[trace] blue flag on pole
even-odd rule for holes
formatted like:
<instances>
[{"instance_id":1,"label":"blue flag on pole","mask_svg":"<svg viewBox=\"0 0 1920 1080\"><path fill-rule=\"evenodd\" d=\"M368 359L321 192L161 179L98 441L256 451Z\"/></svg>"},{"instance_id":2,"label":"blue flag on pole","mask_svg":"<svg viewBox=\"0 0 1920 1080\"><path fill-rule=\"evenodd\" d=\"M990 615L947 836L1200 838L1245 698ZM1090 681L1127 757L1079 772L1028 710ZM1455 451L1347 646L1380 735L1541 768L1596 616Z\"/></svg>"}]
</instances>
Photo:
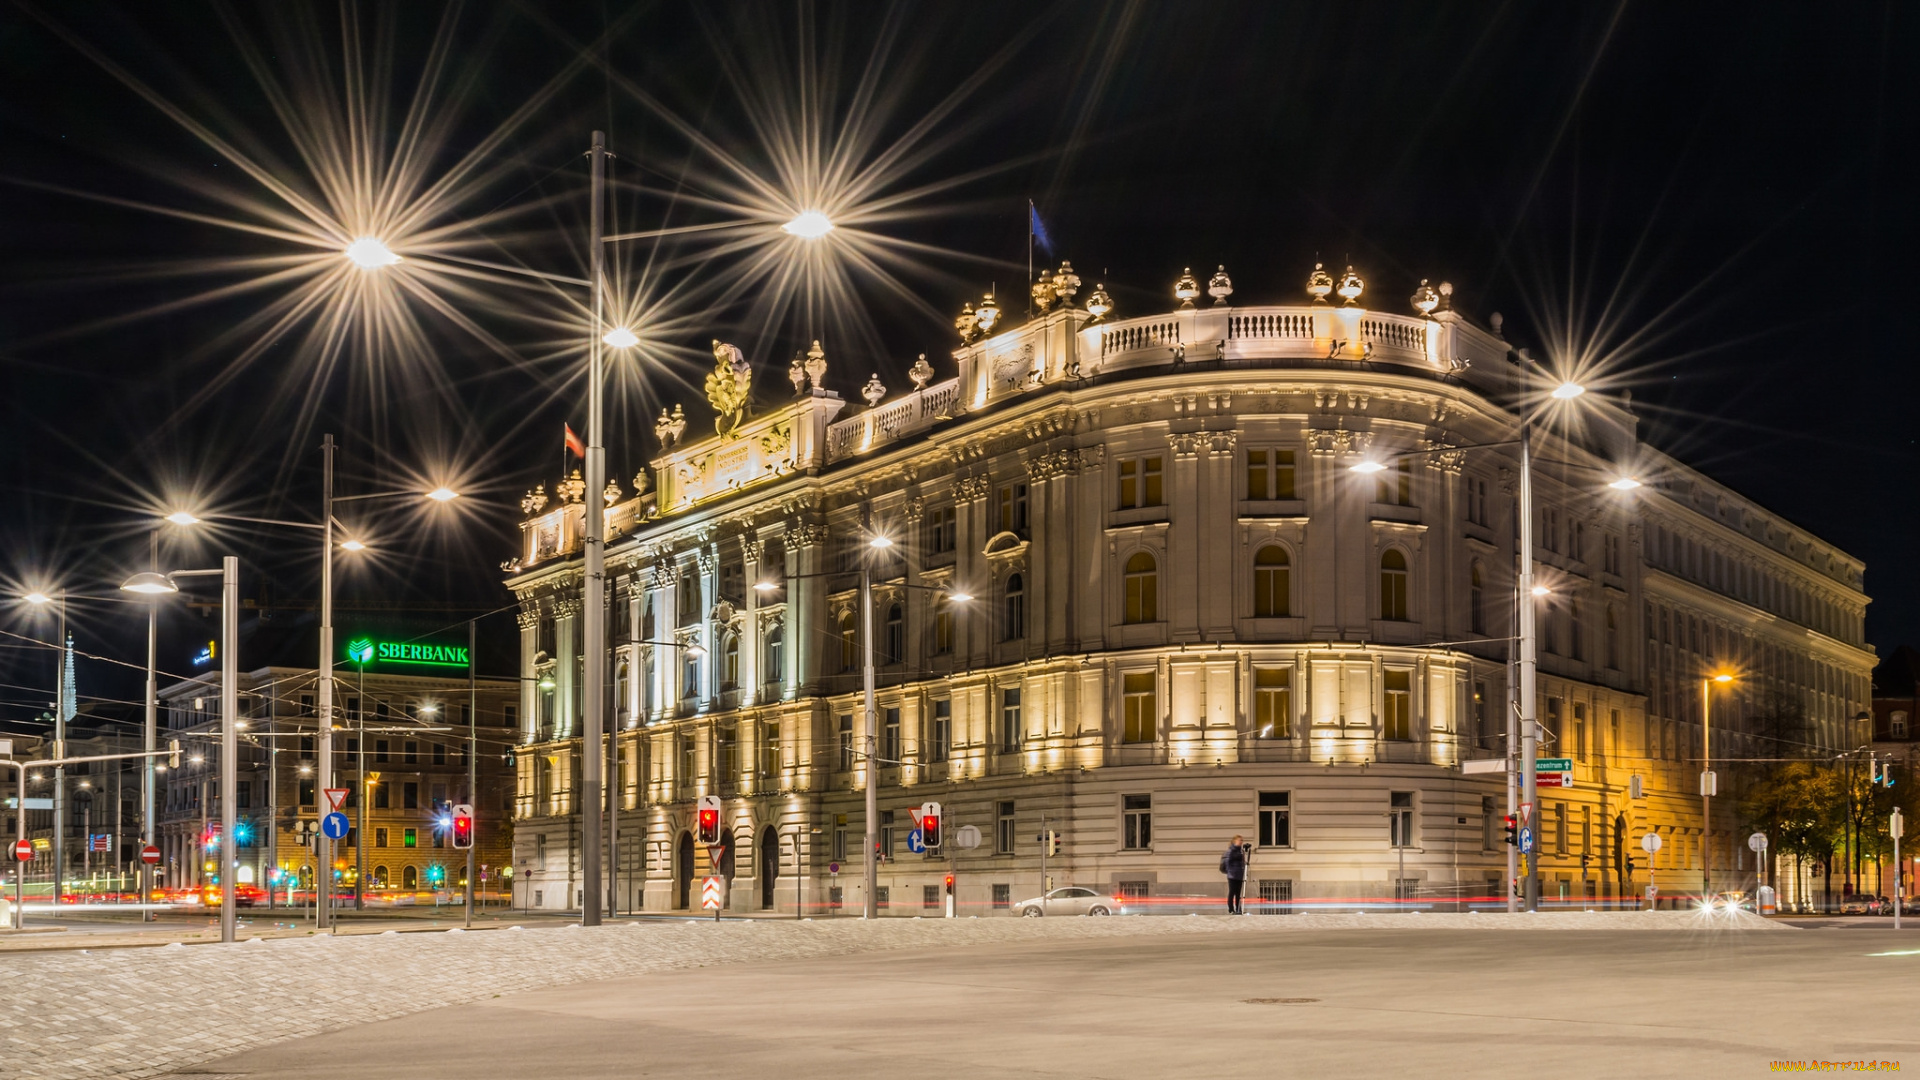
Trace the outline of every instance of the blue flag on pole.
<instances>
[{"instance_id":1,"label":"blue flag on pole","mask_svg":"<svg viewBox=\"0 0 1920 1080\"><path fill-rule=\"evenodd\" d=\"M1054 253L1054 245L1041 220L1031 200L1029 204L1030 226L1030 238L1038 243L1051 257Z\"/></svg>"}]
</instances>

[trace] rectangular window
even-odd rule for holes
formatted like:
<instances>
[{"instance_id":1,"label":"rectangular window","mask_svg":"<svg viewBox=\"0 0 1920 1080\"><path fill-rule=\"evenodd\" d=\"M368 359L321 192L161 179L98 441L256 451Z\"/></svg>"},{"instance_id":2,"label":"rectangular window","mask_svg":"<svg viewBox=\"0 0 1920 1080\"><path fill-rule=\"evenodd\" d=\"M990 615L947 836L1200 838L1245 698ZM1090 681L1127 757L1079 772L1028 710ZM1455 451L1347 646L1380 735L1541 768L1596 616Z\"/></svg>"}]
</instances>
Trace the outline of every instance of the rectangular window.
<instances>
[{"instance_id":1,"label":"rectangular window","mask_svg":"<svg viewBox=\"0 0 1920 1080\"><path fill-rule=\"evenodd\" d=\"M418 764L418 743L410 740L403 743L403 761L405 764L412 765Z\"/></svg>"},{"instance_id":2,"label":"rectangular window","mask_svg":"<svg viewBox=\"0 0 1920 1080\"><path fill-rule=\"evenodd\" d=\"M875 889L875 895L876 907L884 911L890 907L890 887L882 886Z\"/></svg>"},{"instance_id":3,"label":"rectangular window","mask_svg":"<svg viewBox=\"0 0 1920 1080\"><path fill-rule=\"evenodd\" d=\"M998 491L998 523L1000 532L1011 532L1023 536L1028 532L1028 484L1016 483L1000 487Z\"/></svg>"},{"instance_id":4,"label":"rectangular window","mask_svg":"<svg viewBox=\"0 0 1920 1080\"><path fill-rule=\"evenodd\" d=\"M894 839L893 835L894 819L894 810L882 810L880 814L880 825L877 843L880 854L883 860L891 860L894 852Z\"/></svg>"},{"instance_id":5,"label":"rectangular window","mask_svg":"<svg viewBox=\"0 0 1920 1080\"><path fill-rule=\"evenodd\" d=\"M1003 752L1017 752L1021 747L1024 737L1021 696L1021 688L1017 687L1002 688L1001 697L1001 748Z\"/></svg>"},{"instance_id":6,"label":"rectangular window","mask_svg":"<svg viewBox=\"0 0 1920 1080\"><path fill-rule=\"evenodd\" d=\"M953 649L954 614L952 602L943 594L937 598L933 606L933 627L931 651L934 655L945 655L951 653Z\"/></svg>"},{"instance_id":7,"label":"rectangular window","mask_svg":"<svg viewBox=\"0 0 1920 1080\"><path fill-rule=\"evenodd\" d=\"M1133 672L1123 674L1123 691L1124 713L1122 741L1126 743L1150 743L1157 740L1156 672Z\"/></svg>"},{"instance_id":8,"label":"rectangular window","mask_svg":"<svg viewBox=\"0 0 1920 1080\"><path fill-rule=\"evenodd\" d=\"M413 848L417 847L417 830L413 827L406 827L403 831L403 846L406 848Z\"/></svg>"},{"instance_id":9,"label":"rectangular window","mask_svg":"<svg viewBox=\"0 0 1920 1080\"><path fill-rule=\"evenodd\" d=\"M1572 707L1574 731L1574 755L1576 759L1583 762L1587 760L1587 713L1585 704L1577 703Z\"/></svg>"},{"instance_id":10,"label":"rectangular window","mask_svg":"<svg viewBox=\"0 0 1920 1080\"><path fill-rule=\"evenodd\" d=\"M929 763L943 763L948 760L951 736L951 700L943 699L934 702L924 759Z\"/></svg>"},{"instance_id":11,"label":"rectangular window","mask_svg":"<svg viewBox=\"0 0 1920 1080\"><path fill-rule=\"evenodd\" d=\"M929 911L938 909L942 906L940 885L923 885L923 910Z\"/></svg>"},{"instance_id":12,"label":"rectangular window","mask_svg":"<svg viewBox=\"0 0 1920 1080\"><path fill-rule=\"evenodd\" d=\"M847 859L848 843L848 832L846 815L837 815L835 827L832 836L832 856L833 861L845 863Z\"/></svg>"},{"instance_id":13,"label":"rectangular window","mask_svg":"<svg viewBox=\"0 0 1920 1080\"><path fill-rule=\"evenodd\" d=\"M437 766L444 766L447 762L447 747L441 743L434 743L432 749L432 763Z\"/></svg>"},{"instance_id":14,"label":"rectangular window","mask_svg":"<svg viewBox=\"0 0 1920 1080\"><path fill-rule=\"evenodd\" d=\"M1131 850L1144 850L1151 847L1151 796L1146 794L1123 796L1124 837L1124 848Z\"/></svg>"},{"instance_id":15,"label":"rectangular window","mask_svg":"<svg viewBox=\"0 0 1920 1080\"><path fill-rule=\"evenodd\" d=\"M419 809L419 784L415 782L404 782L402 792L403 800L402 809Z\"/></svg>"},{"instance_id":16,"label":"rectangular window","mask_svg":"<svg viewBox=\"0 0 1920 1080\"><path fill-rule=\"evenodd\" d=\"M1010 884L997 883L992 885L992 909L1010 909L1011 901L1011 888Z\"/></svg>"},{"instance_id":17,"label":"rectangular window","mask_svg":"<svg viewBox=\"0 0 1920 1080\"><path fill-rule=\"evenodd\" d=\"M883 709L882 741L879 755L881 759L880 768L894 767L901 759L901 710L897 707Z\"/></svg>"},{"instance_id":18,"label":"rectangular window","mask_svg":"<svg viewBox=\"0 0 1920 1080\"><path fill-rule=\"evenodd\" d=\"M926 530L927 553L935 555L953 553L956 548L956 509L952 504L933 508L927 511Z\"/></svg>"},{"instance_id":19,"label":"rectangular window","mask_svg":"<svg viewBox=\"0 0 1920 1080\"><path fill-rule=\"evenodd\" d=\"M384 782L373 784L373 793L374 801L372 806L376 809L390 809L389 794L391 784Z\"/></svg>"},{"instance_id":20,"label":"rectangular window","mask_svg":"<svg viewBox=\"0 0 1920 1080\"><path fill-rule=\"evenodd\" d=\"M386 848L388 845L388 829L384 827L377 827L375 831L375 841L373 846L377 848Z\"/></svg>"},{"instance_id":21,"label":"rectangular window","mask_svg":"<svg viewBox=\"0 0 1920 1080\"><path fill-rule=\"evenodd\" d=\"M1379 472L1375 475L1376 491L1376 503L1400 506L1411 506L1413 463L1411 459L1404 459L1394 466Z\"/></svg>"},{"instance_id":22,"label":"rectangular window","mask_svg":"<svg viewBox=\"0 0 1920 1080\"><path fill-rule=\"evenodd\" d=\"M1260 792L1257 797L1257 831L1259 848L1282 848L1291 846L1290 819L1290 792Z\"/></svg>"},{"instance_id":23,"label":"rectangular window","mask_svg":"<svg viewBox=\"0 0 1920 1080\"><path fill-rule=\"evenodd\" d=\"M1295 498L1295 469L1294 450L1253 449L1248 451L1246 498L1251 501L1268 500L1290 500Z\"/></svg>"},{"instance_id":24,"label":"rectangular window","mask_svg":"<svg viewBox=\"0 0 1920 1080\"><path fill-rule=\"evenodd\" d=\"M1412 792L1390 792L1389 822L1390 830L1390 846L1396 848L1410 848L1414 846L1413 838L1414 813Z\"/></svg>"},{"instance_id":25,"label":"rectangular window","mask_svg":"<svg viewBox=\"0 0 1920 1080\"><path fill-rule=\"evenodd\" d=\"M389 741L385 739L376 739L374 743L374 763L387 763L389 758Z\"/></svg>"},{"instance_id":26,"label":"rectangular window","mask_svg":"<svg viewBox=\"0 0 1920 1080\"><path fill-rule=\"evenodd\" d=\"M1411 722L1411 672L1404 669L1399 670L1389 669L1383 673L1385 697L1382 725L1382 737L1389 740L1403 741L1412 739Z\"/></svg>"},{"instance_id":27,"label":"rectangular window","mask_svg":"<svg viewBox=\"0 0 1920 1080\"><path fill-rule=\"evenodd\" d=\"M1259 902L1257 913L1269 915L1292 914L1292 879L1262 879L1257 882Z\"/></svg>"},{"instance_id":28,"label":"rectangular window","mask_svg":"<svg viewBox=\"0 0 1920 1080\"><path fill-rule=\"evenodd\" d=\"M1609 533L1604 535L1603 544L1603 569L1606 573L1618 576L1620 572L1620 555L1619 536Z\"/></svg>"},{"instance_id":29,"label":"rectangular window","mask_svg":"<svg viewBox=\"0 0 1920 1080\"><path fill-rule=\"evenodd\" d=\"M1485 528L1488 524L1488 482L1483 478L1469 477L1464 481L1466 517L1468 522Z\"/></svg>"},{"instance_id":30,"label":"rectangular window","mask_svg":"<svg viewBox=\"0 0 1920 1080\"><path fill-rule=\"evenodd\" d=\"M316 782L312 779L303 779L299 781L298 790L299 805L304 807L315 805L317 790Z\"/></svg>"},{"instance_id":31,"label":"rectangular window","mask_svg":"<svg viewBox=\"0 0 1920 1080\"><path fill-rule=\"evenodd\" d=\"M1554 810L1554 829L1555 837L1554 841L1555 853L1559 855L1566 855L1568 851L1567 820L1567 805L1563 803L1556 803Z\"/></svg>"},{"instance_id":32,"label":"rectangular window","mask_svg":"<svg viewBox=\"0 0 1920 1080\"><path fill-rule=\"evenodd\" d=\"M1015 827L1015 801L1005 800L996 802L995 854L1014 854L1016 840Z\"/></svg>"},{"instance_id":33,"label":"rectangular window","mask_svg":"<svg viewBox=\"0 0 1920 1080\"><path fill-rule=\"evenodd\" d=\"M1121 460L1118 464L1119 494L1119 509L1128 509L1162 505L1162 473L1163 457L1155 456Z\"/></svg>"},{"instance_id":34,"label":"rectangular window","mask_svg":"<svg viewBox=\"0 0 1920 1080\"><path fill-rule=\"evenodd\" d=\"M236 787L236 808L241 809L249 809L251 805L251 781L239 780Z\"/></svg>"},{"instance_id":35,"label":"rectangular window","mask_svg":"<svg viewBox=\"0 0 1920 1080\"><path fill-rule=\"evenodd\" d=\"M838 719L839 772L851 772L854 766L853 727L853 718L851 714L841 714Z\"/></svg>"},{"instance_id":36,"label":"rectangular window","mask_svg":"<svg viewBox=\"0 0 1920 1080\"><path fill-rule=\"evenodd\" d=\"M781 760L780 729L778 722L768 721L761 725L759 744L760 758L760 775L764 777L772 777L780 771Z\"/></svg>"},{"instance_id":37,"label":"rectangular window","mask_svg":"<svg viewBox=\"0 0 1920 1080\"><path fill-rule=\"evenodd\" d=\"M1254 675L1255 735L1259 738L1285 739L1291 737L1291 668L1255 668Z\"/></svg>"}]
</instances>

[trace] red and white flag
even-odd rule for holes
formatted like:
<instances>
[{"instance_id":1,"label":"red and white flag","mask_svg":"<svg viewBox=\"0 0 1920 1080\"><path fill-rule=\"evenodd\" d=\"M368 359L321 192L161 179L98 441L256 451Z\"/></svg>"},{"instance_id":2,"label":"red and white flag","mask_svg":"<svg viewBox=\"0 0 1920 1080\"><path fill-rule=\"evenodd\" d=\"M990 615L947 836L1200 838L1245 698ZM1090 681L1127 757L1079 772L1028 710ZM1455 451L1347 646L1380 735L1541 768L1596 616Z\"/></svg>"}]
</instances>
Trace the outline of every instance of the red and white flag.
<instances>
[{"instance_id":1,"label":"red and white flag","mask_svg":"<svg viewBox=\"0 0 1920 1080\"><path fill-rule=\"evenodd\" d=\"M571 429L570 424L563 423L565 449L583 460L585 456L585 445L579 436Z\"/></svg>"}]
</instances>

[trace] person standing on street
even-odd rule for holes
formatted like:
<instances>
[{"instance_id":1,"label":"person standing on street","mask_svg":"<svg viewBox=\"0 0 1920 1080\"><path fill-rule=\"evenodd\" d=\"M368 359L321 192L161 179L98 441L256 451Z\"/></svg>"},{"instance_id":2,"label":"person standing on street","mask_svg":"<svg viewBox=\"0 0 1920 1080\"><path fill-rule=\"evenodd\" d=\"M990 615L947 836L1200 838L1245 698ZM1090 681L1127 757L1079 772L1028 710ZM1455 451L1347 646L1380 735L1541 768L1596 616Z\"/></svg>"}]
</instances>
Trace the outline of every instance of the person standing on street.
<instances>
[{"instance_id":1,"label":"person standing on street","mask_svg":"<svg viewBox=\"0 0 1920 1080\"><path fill-rule=\"evenodd\" d=\"M1240 835L1235 835L1220 861L1220 868L1227 880L1227 905L1229 914L1244 914L1242 899L1244 883L1249 862L1250 850Z\"/></svg>"}]
</instances>

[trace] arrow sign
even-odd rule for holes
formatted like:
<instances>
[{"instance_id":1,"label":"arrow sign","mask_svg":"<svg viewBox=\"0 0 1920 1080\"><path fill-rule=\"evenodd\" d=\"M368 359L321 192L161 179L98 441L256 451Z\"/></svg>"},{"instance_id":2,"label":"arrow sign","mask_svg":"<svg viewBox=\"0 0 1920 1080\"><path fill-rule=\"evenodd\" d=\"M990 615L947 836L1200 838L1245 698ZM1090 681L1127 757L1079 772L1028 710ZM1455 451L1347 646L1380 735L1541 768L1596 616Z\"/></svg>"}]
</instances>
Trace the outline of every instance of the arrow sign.
<instances>
[{"instance_id":1,"label":"arrow sign","mask_svg":"<svg viewBox=\"0 0 1920 1080\"><path fill-rule=\"evenodd\" d=\"M910 852L917 853L922 853L924 849L921 830L916 828L908 832L906 842Z\"/></svg>"},{"instance_id":2,"label":"arrow sign","mask_svg":"<svg viewBox=\"0 0 1920 1080\"><path fill-rule=\"evenodd\" d=\"M1531 853L1534 849L1534 833L1530 827L1524 827L1519 830L1519 845L1522 853Z\"/></svg>"},{"instance_id":3,"label":"arrow sign","mask_svg":"<svg viewBox=\"0 0 1920 1080\"><path fill-rule=\"evenodd\" d=\"M341 809L349 793L349 789L341 788L329 788L324 790L330 811L337 811Z\"/></svg>"},{"instance_id":4,"label":"arrow sign","mask_svg":"<svg viewBox=\"0 0 1920 1080\"><path fill-rule=\"evenodd\" d=\"M717 911L721 906L721 878L709 876L703 879L702 890L702 909Z\"/></svg>"},{"instance_id":5,"label":"arrow sign","mask_svg":"<svg viewBox=\"0 0 1920 1080\"><path fill-rule=\"evenodd\" d=\"M1535 761L1536 772L1568 772L1572 770L1573 763L1571 758L1542 758Z\"/></svg>"},{"instance_id":6,"label":"arrow sign","mask_svg":"<svg viewBox=\"0 0 1920 1080\"><path fill-rule=\"evenodd\" d=\"M345 837L348 831L349 825L346 815L337 811L328 814L322 819L321 826L322 832L327 838L336 840Z\"/></svg>"}]
</instances>

